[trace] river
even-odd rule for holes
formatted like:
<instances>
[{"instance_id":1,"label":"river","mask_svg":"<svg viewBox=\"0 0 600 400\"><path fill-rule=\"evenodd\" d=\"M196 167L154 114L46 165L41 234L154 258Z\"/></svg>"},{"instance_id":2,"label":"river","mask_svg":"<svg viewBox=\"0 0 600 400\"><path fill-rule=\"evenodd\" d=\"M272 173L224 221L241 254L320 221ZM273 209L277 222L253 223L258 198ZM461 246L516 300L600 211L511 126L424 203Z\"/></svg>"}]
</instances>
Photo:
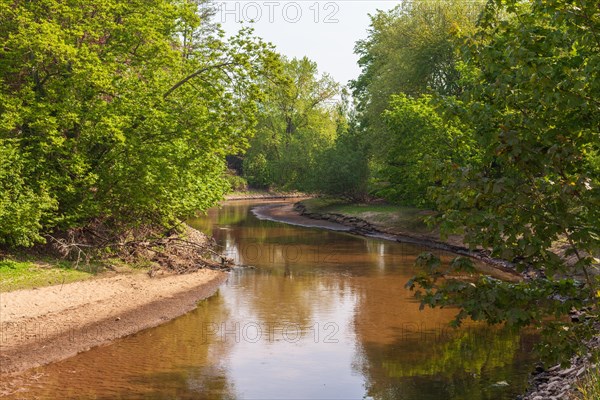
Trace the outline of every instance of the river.
<instances>
[{"instance_id":1,"label":"river","mask_svg":"<svg viewBox=\"0 0 600 400\"><path fill-rule=\"evenodd\" d=\"M447 326L457 310L448 309L422 310L404 285L415 271L413 264L416 256L425 249L412 245L315 228L296 226L257 218L251 209L266 205L265 201L234 201L209 211L207 216L190 220L191 225L213 235L225 253L240 263L256 267L235 270L216 295L200 303L195 311L163 325L91 350L61 362L34 369L21 376L21 391L13 398L176 399L433 399L512 399L524 390L534 362L531 351L534 335L513 333L475 323L466 324L456 331ZM440 253L447 261L452 255Z\"/></svg>"}]
</instances>

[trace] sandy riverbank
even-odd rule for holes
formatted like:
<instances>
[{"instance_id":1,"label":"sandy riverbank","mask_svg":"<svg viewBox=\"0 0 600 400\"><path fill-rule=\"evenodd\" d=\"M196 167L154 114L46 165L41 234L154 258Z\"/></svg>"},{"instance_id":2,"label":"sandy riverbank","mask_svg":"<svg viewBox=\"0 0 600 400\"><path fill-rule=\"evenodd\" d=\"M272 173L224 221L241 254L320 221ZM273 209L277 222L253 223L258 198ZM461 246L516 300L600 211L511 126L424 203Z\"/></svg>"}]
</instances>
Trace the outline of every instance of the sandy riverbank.
<instances>
[{"instance_id":1,"label":"sandy riverbank","mask_svg":"<svg viewBox=\"0 0 600 400\"><path fill-rule=\"evenodd\" d=\"M224 272L204 269L193 273L181 275L159 275L152 278L144 273L117 274L113 276L62 285L0 293L0 374L13 373L73 356L78 353L148 328L154 327L193 310L199 301L213 295L229 275Z\"/></svg>"},{"instance_id":2,"label":"sandy riverbank","mask_svg":"<svg viewBox=\"0 0 600 400\"><path fill-rule=\"evenodd\" d=\"M483 252L471 251L455 239L449 242L445 242L435 239L430 235L414 233L409 234L392 231L375 225L356 217L337 214L307 212L301 203L284 203L286 204L268 205L256 208L252 211L258 218L282 222L300 226L313 227L347 232L350 233L424 246L470 257L478 261L475 266L482 272L496 278L514 282L522 280L521 274L510 268L506 262L491 258Z\"/></svg>"}]
</instances>

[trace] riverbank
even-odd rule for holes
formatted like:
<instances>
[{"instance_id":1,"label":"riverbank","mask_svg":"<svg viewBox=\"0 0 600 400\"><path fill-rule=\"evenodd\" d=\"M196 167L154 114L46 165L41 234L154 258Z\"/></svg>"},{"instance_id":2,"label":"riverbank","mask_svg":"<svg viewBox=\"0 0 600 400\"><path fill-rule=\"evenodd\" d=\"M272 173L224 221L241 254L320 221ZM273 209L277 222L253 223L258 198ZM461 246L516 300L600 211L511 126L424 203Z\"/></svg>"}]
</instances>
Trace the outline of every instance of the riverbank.
<instances>
[{"instance_id":1,"label":"riverbank","mask_svg":"<svg viewBox=\"0 0 600 400\"><path fill-rule=\"evenodd\" d=\"M151 278L148 274L140 272L121 274L115 272L114 276L34 289L0 293L0 370L2 374L22 371L37 366L64 359L91 348L106 344L113 340L159 325L193 310L199 301L211 296L228 277L228 273L212 270L202 270L183 275L165 274Z\"/></svg>"},{"instance_id":2,"label":"riverbank","mask_svg":"<svg viewBox=\"0 0 600 400\"><path fill-rule=\"evenodd\" d=\"M545 370L541 367L534 371L530 380L530 385L526 393L518 398L518 400L544 400L548 399L577 400L598 400L597 395L600 391L599 365L594 363L591 359L591 353L586 357L573 357L570 364L566 367L562 368L559 364ZM590 349L594 348L596 349L600 348L600 338L596 337L589 344Z\"/></svg>"},{"instance_id":3,"label":"riverbank","mask_svg":"<svg viewBox=\"0 0 600 400\"><path fill-rule=\"evenodd\" d=\"M480 271L503 280L518 281L525 279L527 275L522 275L511 268L508 262L489 257L483 250L470 250L464 244L460 236L451 236L445 240L441 239L438 231L427 226L424 219L431 213L424 210L380 204L370 205L346 204L338 201L315 198L296 203L292 208L297 216L335 224L350 228L349 232L361 235L372 236L384 235L388 238L402 242L414 243L471 257L482 262L476 265ZM529 389L519 399L526 400L565 399L571 400L580 399L595 399L600 390L600 381L597 376L599 365L594 363L594 357L592 353L600 351L600 335L596 337L586 344L590 353L585 357L574 357L567 367L556 365L546 369L540 367L531 375ZM271 213L279 218L283 215L289 214L290 210L272 210ZM557 254L564 256L564 251L557 243L555 250ZM298 217L285 216L282 220ZM600 323L596 328L600 332ZM566 257L567 262L574 262ZM486 265L492 268L487 270ZM571 318L577 318L576 314Z\"/></svg>"},{"instance_id":4,"label":"riverbank","mask_svg":"<svg viewBox=\"0 0 600 400\"><path fill-rule=\"evenodd\" d=\"M161 324L193 310L199 301L211 296L228 277L227 270L231 267L230 260L217 256L212 240L200 232L186 225L182 231L158 238L127 242L121 252L108 259L98 258L93 262L103 266L101 273L86 271L87 265L70 265L63 270L57 265L44 263L33 258L34 249L27 262L4 259L2 267L3 289L0 295L0 374L19 372L30 368L64 359L86 350ZM63 281L46 280L63 276Z\"/></svg>"},{"instance_id":5,"label":"riverbank","mask_svg":"<svg viewBox=\"0 0 600 400\"><path fill-rule=\"evenodd\" d=\"M354 234L379 237L400 242L416 244L457 254L470 257L478 261L477 267L481 272L506 281L518 282L525 278L511 267L510 263L503 260L492 258L484 250L470 250L462 241L460 236L456 235L450 236L445 240L441 240L439 233L427 226L424 220L431 213L425 210L384 205L351 205L317 198L302 201L292 205L274 207L264 211L265 217L288 223L294 223L300 225L322 227L326 229L344 230ZM326 223L330 226L318 226ZM330 227L333 223L335 228Z\"/></svg>"}]
</instances>

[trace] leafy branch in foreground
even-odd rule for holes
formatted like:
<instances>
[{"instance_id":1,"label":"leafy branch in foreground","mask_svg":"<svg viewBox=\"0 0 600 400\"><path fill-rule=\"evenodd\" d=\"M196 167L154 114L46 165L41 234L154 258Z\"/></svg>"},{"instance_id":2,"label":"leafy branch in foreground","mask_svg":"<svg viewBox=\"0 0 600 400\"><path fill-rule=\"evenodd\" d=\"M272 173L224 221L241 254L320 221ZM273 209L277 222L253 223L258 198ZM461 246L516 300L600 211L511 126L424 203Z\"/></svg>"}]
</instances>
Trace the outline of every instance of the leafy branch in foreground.
<instances>
[{"instance_id":1,"label":"leafy branch in foreground","mask_svg":"<svg viewBox=\"0 0 600 400\"><path fill-rule=\"evenodd\" d=\"M541 329L543 353L551 359L565 361L576 351L587 353L585 341L598 333L600 221L600 105L600 16L597 2L562 1L538 1L526 2L497 0L488 4L475 33L466 38L461 50L464 62L460 67L465 84L461 117L473 130L481 156L477 164L465 162L447 172L443 185L432 189L441 214L439 219L445 232L460 231L471 248L489 249L492 255L512 262L526 277L521 283L505 283L483 276L467 283L448 278L433 258L424 257L419 261L430 274L420 275L411 281L409 286L422 289L419 295L424 305L460 307L457 323L466 317L519 327L532 325ZM582 313L581 317L571 318L573 313Z\"/></svg>"},{"instance_id":2,"label":"leafy branch in foreground","mask_svg":"<svg viewBox=\"0 0 600 400\"><path fill-rule=\"evenodd\" d=\"M485 321L491 324L505 324L507 328L518 329L531 326L541 328L544 339L540 345L541 354L549 361L564 361L566 356L576 353L587 353L588 349L582 339L591 337L597 333L596 321L598 317L597 310L598 299L589 299L582 290L584 283L571 278L526 280L519 282L507 282L483 275L477 275L471 261L463 257L456 257L449 266L443 266L439 258L430 253L422 253L417 260L417 264L422 270L407 283L407 288L415 291L415 297L421 301L421 307L459 307L456 317L452 322L452 326L460 326L464 320ZM577 310L581 310L576 317L563 318ZM465 274L470 277L465 279Z\"/></svg>"}]
</instances>

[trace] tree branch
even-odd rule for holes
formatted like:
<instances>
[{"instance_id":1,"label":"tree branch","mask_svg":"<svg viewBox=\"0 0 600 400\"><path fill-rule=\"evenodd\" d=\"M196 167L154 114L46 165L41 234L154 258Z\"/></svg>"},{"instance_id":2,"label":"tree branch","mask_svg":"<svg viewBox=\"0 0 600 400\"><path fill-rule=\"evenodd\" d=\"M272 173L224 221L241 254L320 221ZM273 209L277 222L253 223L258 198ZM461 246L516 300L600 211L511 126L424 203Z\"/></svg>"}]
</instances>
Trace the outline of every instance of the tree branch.
<instances>
[{"instance_id":1,"label":"tree branch","mask_svg":"<svg viewBox=\"0 0 600 400\"><path fill-rule=\"evenodd\" d=\"M221 68L233 64L233 62L229 61L213 65L202 68L187 76L178 82L174 85L163 95L163 99L166 99L170 94L190 80L196 77L209 70L217 68Z\"/></svg>"}]
</instances>

